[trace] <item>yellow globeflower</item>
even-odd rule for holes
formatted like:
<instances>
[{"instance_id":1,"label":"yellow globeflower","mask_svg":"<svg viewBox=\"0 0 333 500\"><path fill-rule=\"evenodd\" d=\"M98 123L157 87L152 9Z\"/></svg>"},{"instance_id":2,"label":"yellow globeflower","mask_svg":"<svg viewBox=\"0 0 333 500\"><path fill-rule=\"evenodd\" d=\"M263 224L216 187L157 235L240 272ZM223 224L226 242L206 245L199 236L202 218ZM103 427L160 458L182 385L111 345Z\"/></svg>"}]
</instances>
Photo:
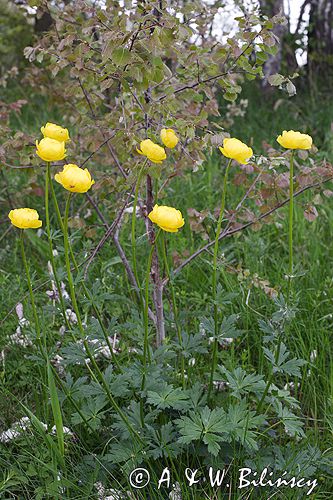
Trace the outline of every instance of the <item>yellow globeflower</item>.
<instances>
[{"instance_id":1,"label":"yellow globeflower","mask_svg":"<svg viewBox=\"0 0 333 500\"><path fill-rule=\"evenodd\" d=\"M36 148L37 148L36 152L39 157L46 162L57 161L64 159L66 155L65 143L48 137L47 137L38 142L36 139Z\"/></svg>"},{"instance_id":2,"label":"yellow globeflower","mask_svg":"<svg viewBox=\"0 0 333 500\"><path fill-rule=\"evenodd\" d=\"M302 149L306 150L312 148L312 137L306 134L303 134L298 131L289 130L291 131L283 131L283 133L277 137L277 142L283 147L287 149Z\"/></svg>"},{"instance_id":3,"label":"yellow globeflower","mask_svg":"<svg viewBox=\"0 0 333 500\"><path fill-rule=\"evenodd\" d=\"M244 143L239 140L235 138L225 138L223 141L223 147L219 147L222 154L226 157L235 160L241 164L247 164L249 160L253 154L253 150Z\"/></svg>"},{"instance_id":4,"label":"yellow globeflower","mask_svg":"<svg viewBox=\"0 0 333 500\"><path fill-rule=\"evenodd\" d=\"M57 141L64 142L69 141L69 133L67 128L64 128L58 125L48 122L45 126L41 127L41 131L44 137L46 137L57 140Z\"/></svg>"},{"instance_id":5,"label":"yellow globeflower","mask_svg":"<svg viewBox=\"0 0 333 500\"><path fill-rule=\"evenodd\" d=\"M25 229L32 228L36 229L42 227L42 222L39 218L39 214L35 209L27 208L21 208L15 209L10 211L8 215L9 219L10 219L12 224L17 227L21 229Z\"/></svg>"},{"instance_id":6,"label":"yellow globeflower","mask_svg":"<svg viewBox=\"0 0 333 500\"><path fill-rule=\"evenodd\" d=\"M148 215L149 219L154 223L156 223L159 227L165 231L170 232L178 232L178 229L182 227L185 223L181 212L173 207L163 206L159 206L156 204L153 209Z\"/></svg>"},{"instance_id":7,"label":"yellow globeflower","mask_svg":"<svg viewBox=\"0 0 333 500\"><path fill-rule=\"evenodd\" d=\"M178 144L179 140L173 129L167 129L163 128L160 133L160 136L163 143L167 148L173 148Z\"/></svg>"},{"instance_id":8,"label":"yellow globeflower","mask_svg":"<svg viewBox=\"0 0 333 500\"><path fill-rule=\"evenodd\" d=\"M146 139L140 143L140 151L138 148L137 151L138 153L145 156L151 161L154 163L162 163L162 161L166 159L166 154L164 148L156 144L152 141L150 139Z\"/></svg>"},{"instance_id":9,"label":"yellow globeflower","mask_svg":"<svg viewBox=\"0 0 333 500\"><path fill-rule=\"evenodd\" d=\"M71 192L84 193L88 191L95 182L91 177L90 173L87 169L83 169L74 164L68 164L63 166L63 170L55 175L55 180L63 186L67 190Z\"/></svg>"}]
</instances>

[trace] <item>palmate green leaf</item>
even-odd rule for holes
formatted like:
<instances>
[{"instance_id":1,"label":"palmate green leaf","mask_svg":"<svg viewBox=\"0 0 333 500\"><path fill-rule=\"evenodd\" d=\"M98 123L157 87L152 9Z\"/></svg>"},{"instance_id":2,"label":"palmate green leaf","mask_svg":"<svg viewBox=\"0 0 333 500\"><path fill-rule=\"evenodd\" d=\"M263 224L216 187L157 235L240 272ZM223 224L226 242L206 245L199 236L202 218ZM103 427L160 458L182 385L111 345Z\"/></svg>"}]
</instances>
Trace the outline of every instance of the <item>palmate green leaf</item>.
<instances>
[{"instance_id":1,"label":"palmate green leaf","mask_svg":"<svg viewBox=\"0 0 333 500\"><path fill-rule=\"evenodd\" d=\"M147 402L157 407L157 409L163 410L169 408L171 408L184 411L189 408L188 394L180 387L174 389L172 385L165 384L164 387L159 390L159 392L152 391L148 391L147 396Z\"/></svg>"},{"instance_id":2,"label":"palmate green leaf","mask_svg":"<svg viewBox=\"0 0 333 500\"><path fill-rule=\"evenodd\" d=\"M223 318L218 337L219 342L223 342L224 338L236 338L240 336L244 331L237 328L236 324L240 316L236 314L232 314ZM215 331L215 327L213 318L204 317L201 322L202 326L210 336L214 336Z\"/></svg>"},{"instance_id":3,"label":"palmate green leaf","mask_svg":"<svg viewBox=\"0 0 333 500\"><path fill-rule=\"evenodd\" d=\"M283 406L281 402L277 401L274 404L277 415L281 420L285 428L287 434L293 437L305 437L305 434L303 430L304 425L300 418L289 410L289 409Z\"/></svg>"},{"instance_id":4,"label":"palmate green leaf","mask_svg":"<svg viewBox=\"0 0 333 500\"><path fill-rule=\"evenodd\" d=\"M243 445L252 450L258 450L258 438L257 440L258 433L253 430L265 424L265 417L262 415L256 415L256 412L248 410L246 403L243 399L239 404L231 406L228 409L226 417L226 427L229 431L233 439Z\"/></svg>"},{"instance_id":5,"label":"palmate green leaf","mask_svg":"<svg viewBox=\"0 0 333 500\"><path fill-rule=\"evenodd\" d=\"M203 336L199 333L192 335L185 332L182 335L182 347L181 345L183 355L185 358L189 358L197 354L203 354L207 352L207 349L205 345L205 340Z\"/></svg>"},{"instance_id":6,"label":"palmate green leaf","mask_svg":"<svg viewBox=\"0 0 333 500\"><path fill-rule=\"evenodd\" d=\"M277 361L275 361L275 353L267 348L263 347L263 349L265 356L270 362L273 366L273 370L276 372L280 372L297 377L301 377L300 368L308 362L302 359L293 358L288 360L290 354L283 342L280 347L279 355Z\"/></svg>"},{"instance_id":7,"label":"palmate green leaf","mask_svg":"<svg viewBox=\"0 0 333 500\"><path fill-rule=\"evenodd\" d=\"M151 455L155 459L162 457L169 457L173 458L180 454L181 448L180 444L177 443L176 436L176 432L171 421L166 424L162 426L158 429L156 429L151 426L146 427L150 434L150 448L146 455Z\"/></svg>"},{"instance_id":8,"label":"palmate green leaf","mask_svg":"<svg viewBox=\"0 0 333 500\"><path fill-rule=\"evenodd\" d=\"M176 424L178 427L181 435L177 442L184 444L190 444L192 441L201 440L208 446L208 451L216 457L220 449L219 441L229 441L226 426L226 412L221 408L217 408L211 411L207 406L198 411L191 411L189 415L176 420Z\"/></svg>"},{"instance_id":9,"label":"palmate green leaf","mask_svg":"<svg viewBox=\"0 0 333 500\"><path fill-rule=\"evenodd\" d=\"M248 374L240 366L232 371L227 370L224 366L219 365L218 369L223 376L223 380L227 380L228 384L233 396L239 399L246 394L251 392L256 393L263 393L265 386L264 377L261 375L252 374Z\"/></svg>"},{"instance_id":10,"label":"palmate green leaf","mask_svg":"<svg viewBox=\"0 0 333 500\"><path fill-rule=\"evenodd\" d=\"M80 409L81 413L86 419L89 423L92 428L97 430L101 427L102 421L107 410L102 411L107 403L105 396L97 396L99 397L91 398L85 400ZM83 422L82 416L76 412L72 414L71 420L73 424L79 424Z\"/></svg>"},{"instance_id":11,"label":"palmate green leaf","mask_svg":"<svg viewBox=\"0 0 333 500\"><path fill-rule=\"evenodd\" d=\"M127 473L131 472L135 468L142 463L143 459L142 452L142 447L138 444L136 440L132 440L124 441L124 439L121 443L117 443L113 442L110 446L108 453L103 457L103 461L106 465L109 464L114 464L116 465L121 464L121 470L123 470Z\"/></svg>"},{"instance_id":12,"label":"palmate green leaf","mask_svg":"<svg viewBox=\"0 0 333 500\"><path fill-rule=\"evenodd\" d=\"M207 394L205 392L204 388L200 382L197 382L187 391L190 402L190 407L194 409L198 409L196 408L201 407L206 403L207 398Z\"/></svg>"},{"instance_id":13,"label":"palmate green leaf","mask_svg":"<svg viewBox=\"0 0 333 500\"><path fill-rule=\"evenodd\" d=\"M141 411L140 402L136 401L131 401L130 405L126 407L122 407L122 411L127 417L132 427L136 430L141 434L142 432L142 428L153 424L156 420L160 412L157 410L150 411L144 415L144 421L142 427L142 418ZM133 437L130 433L127 426L122 419L118 414L114 414L114 422L112 425L112 429L114 429L121 438L125 440L129 439Z\"/></svg>"},{"instance_id":14,"label":"palmate green leaf","mask_svg":"<svg viewBox=\"0 0 333 500\"><path fill-rule=\"evenodd\" d=\"M239 315L235 314L231 315L223 318L220 333L217 340L221 341L225 338L236 338L240 336L243 332L244 331L239 329L235 326L239 318Z\"/></svg>"}]
</instances>

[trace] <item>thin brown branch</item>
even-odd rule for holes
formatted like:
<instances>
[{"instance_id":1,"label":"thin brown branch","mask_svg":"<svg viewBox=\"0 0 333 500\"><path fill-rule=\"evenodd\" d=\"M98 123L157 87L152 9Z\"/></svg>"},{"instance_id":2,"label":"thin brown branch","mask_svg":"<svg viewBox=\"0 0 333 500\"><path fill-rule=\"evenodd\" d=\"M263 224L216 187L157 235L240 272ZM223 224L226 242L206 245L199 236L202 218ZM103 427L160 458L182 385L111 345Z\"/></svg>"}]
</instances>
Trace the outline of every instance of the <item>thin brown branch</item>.
<instances>
[{"instance_id":1,"label":"thin brown branch","mask_svg":"<svg viewBox=\"0 0 333 500\"><path fill-rule=\"evenodd\" d=\"M96 211L100 219L103 220L104 226L106 224L107 230L103 237L93 251L87 261L85 268L84 275L84 279L86 279L88 270L92 262L98 253L107 241L112 235L115 231L123 215L125 209L132 195L135 186L134 184L131 190L126 199L126 200L121 209L120 209L116 218L110 226L107 224L106 220L103 215L98 206L94 201L88 194L86 195L89 201L92 205Z\"/></svg>"},{"instance_id":2,"label":"thin brown branch","mask_svg":"<svg viewBox=\"0 0 333 500\"><path fill-rule=\"evenodd\" d=\"M81 165L81 169L99 150L114 137L115 133L113 133L111 137L107 138L104 142L99 145L96 150L91 153L83 162Z\"/></svg>"}]
</instances>

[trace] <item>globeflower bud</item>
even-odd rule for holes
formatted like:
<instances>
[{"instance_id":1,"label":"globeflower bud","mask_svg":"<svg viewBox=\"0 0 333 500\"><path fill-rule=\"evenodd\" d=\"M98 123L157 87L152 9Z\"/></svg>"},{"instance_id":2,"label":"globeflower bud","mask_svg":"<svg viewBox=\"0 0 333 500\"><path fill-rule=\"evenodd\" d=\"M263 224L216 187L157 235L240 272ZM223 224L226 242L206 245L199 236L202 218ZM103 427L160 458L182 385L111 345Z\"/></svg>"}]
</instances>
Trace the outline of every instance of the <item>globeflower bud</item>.
<instances>
[{"instance_id":1,"label":"globeflower bud","mask_svg":"<svg viewBox=\"0 0 333 500\"><path fill-rule=\"evenodd\" d=\"M137 151L138 153L145 156L151 161L154 163L158 163L158 164L162 163L162 161L166 159L166 154L164 148L156 144L152 141L150 139L146 139L140 143L140 151L138 148Z\"/></svg>"},{"instance_id":2,"label":"globeflower bud","mask_svg":"<svg viewBox=\"0 0 333 500\"><path fill-rule=\"evenodd\" d=\"M14 209L9 212L8 216L14 226L23 229L33 228L36 229L42 227L42 222L39 218L39 214L35 209L27 208L21 208L17 209Z\"/></svg>"},{"instance_id":3,"label":"globeflower bud","mask_svg":"<svg viewBox=\"0 0 333 500\"><path fill-rule=\"evenodd\" d=\"M220 151L226 157L235 160L241 164L247 164L249 160L253 154L253 150L244 143L239 140L235 138L225 138L223 142L223 147L219 147Z\"/></svg>"},{"instance_id":4,"label":"globeflower bud","mask_svg":"<svg viewBox=\"0 0 333 500\"><path fill-rule=\"evenodd\" d=\"M64 128L58 125L48 122L45 126L41 127L41 131L44 137L47 137L61 142L65 142L70 140L69 137L69 133L67 128Z\"/></svg>"},{"instance_id":5,"label":"globeflower bud","mask_svg":"<svg viewBox=\"0 0 333 500\"><path fill-rule=\"evenodd\" d=\"M43 160L47 162L58 161L64 159L66 155L65 143L48 137L47 137L38 142L36 139L36 148L37 148L36 152L39 157Z\"/></svg>"},{"instance_id":6,"label":"globeflower bud","mask_svg":"<svg viewBox=\"0 0 333 500\"><path fill-rule=\"evenodd\" d=\"M283 147L287 149L304 149L304 150L312 148L312 137L306 134L303 134L298 131L289 130L291 131L283 131L283 133L277 137L277 142Z\"/></svg>"},{"instance_id":7,"label":"globeflower bud","mask_svg":"<svg viewBox=\"0 0 333 500\"><path fill-rule=\"evenodd\" d=\"M74 164L68 164L63 166L63 170L55 175L55 180L63 186L67 190L71 192L84 193L88 191L95 182L91 177L90 172L86 169L82 169Z\"/></svg>"},{"instance_id":8,"label":"globeflower bud","mask_svg":"<svg viewBox=\"0 0 333 500\"><path fill-rule=\"evenodd\" d=\"M185 223L181 212L173 207L163 206L159 206L156 204L153 209L148 215L148 217L152 222L157 224L162 230L169 232L178 232L178 229L182 227Z\"/></svg>"},{"instance_id":9,"label":"globeflower bud","mask_svg":"<svg viewBox=\"0 0 333 500\"><path fill-rule=\"evenodd\" d=\"M160 133L160 136L163 143L166 147L170 148L174 148L177 144L179 140L173 129L167 129L163 128Z\"/></svg>"}]
</instances>

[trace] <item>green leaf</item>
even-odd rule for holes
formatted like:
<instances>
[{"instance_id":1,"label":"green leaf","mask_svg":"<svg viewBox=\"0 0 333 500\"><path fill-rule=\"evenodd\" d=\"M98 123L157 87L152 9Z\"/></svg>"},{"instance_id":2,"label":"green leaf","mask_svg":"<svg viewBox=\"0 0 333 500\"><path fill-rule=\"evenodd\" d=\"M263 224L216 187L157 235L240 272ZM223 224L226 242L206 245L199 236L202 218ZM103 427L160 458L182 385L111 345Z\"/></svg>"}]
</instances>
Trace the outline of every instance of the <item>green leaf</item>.
<instances>
[{"instance_id":1,"label":"green leaf","mask_svg":"<svg viewBox=\"0 0 333 500\"><path fill-rule=\"evenodd\" d=\"M272 363L274 372L282 372L292 376L301 377L300 368L306 364L305 360L294 358L287 360L290 354L287 349L283 342L280 347L279 355L277 361L275 361L275 353L268 349L264 347L263 349L265 354L265 357Z\"/></svg>"},{"instance_id":2,"label":"green leaf","mask_svg":"<svg viewBox=\"0 0 333 500\"><path fill-rule=\"evenodd\" d=\"M282 85L285 81L285 77L283 75L276 73L278 74L270 75L268 78L268 82L273 86L278 86Z\"/></svg>"},{"instance_id":3,"label":"green leaf","mask_svg":"<svg viewBox=\"0 0 333 500\"><path fill-rule=\"evenodd\" d=\"M177 442L184 444L187 444L197 440L203 441L208 447L208 451L216 457L220 449L219 442L229 440L226 431L226 416L225 411L221 408L217 408L211 411L207 406L198 411L190 411L189 416L185 416L175 421L181 435Z\"/></svg>"},{"instance_id":4,"label":"green leaf","mask_svg":"<svg viewBox=\"0 0 333 500\"><path fill-rule=\"evenodd\" d=\"M240 367L230 372L226 368L222 366L217 366L220 372L228 382L229 388L232 392L232 395L238 399L241 399L242 396L251 392L256 393L261 393L264 391L265 385L264 379L262 375L248 374Z\"/></svg>"},{"instance_id":5,"label":"green leaf","mask_svg":"<svg viewBox=\"0 0 333 500\"><path fill-rule=\"evenodd\" d=\"M303 430L303 423L300 418L290 411L289 409L282 406L281 402L277 402L274 406L276 407L278 417L282 420L284 426L287 434L293 437L297 436L298 437L305 437L305 434Z\"/></svg>"},{"instance_id":6,"label":"green leaf","mask_svg":"<svg viewBox=\"0 0 333 500\"><path fill-rule=\"evenodd\" d=\"M57 389L55 383L51 365L48 360L47 366L48 382L50 394L51 405L55 424L56 428L57 437L58 441L59 451L62 456L64 456L64 436L62 415L58 396Z\"/></svg>"},{"instance_id":7,"label":"green leaf","mask_svg":"<svg viewBox=\"0 0 333 500\"><path fill-rule=\"evenodd\" d=\"M111 59L116 65L123 66L129 63L132 57L132 55L129 49L122 47L118 47L112 51Z\"/></svg>"},{"instance_id":8,"label":"green leaf","mask_svg":"<svg viewBox=\"0 0 333 500\"><path fill-rule=\"evenodd\" d=\"M179 387L175 389L170 385L166 384L158 393L154 391L148 391L147 396L147 402L155 406L159 409L163 409L171 408L179 410L184 410L189 407L188 396L184 390Z\"/></svg>"}]
</instances>

